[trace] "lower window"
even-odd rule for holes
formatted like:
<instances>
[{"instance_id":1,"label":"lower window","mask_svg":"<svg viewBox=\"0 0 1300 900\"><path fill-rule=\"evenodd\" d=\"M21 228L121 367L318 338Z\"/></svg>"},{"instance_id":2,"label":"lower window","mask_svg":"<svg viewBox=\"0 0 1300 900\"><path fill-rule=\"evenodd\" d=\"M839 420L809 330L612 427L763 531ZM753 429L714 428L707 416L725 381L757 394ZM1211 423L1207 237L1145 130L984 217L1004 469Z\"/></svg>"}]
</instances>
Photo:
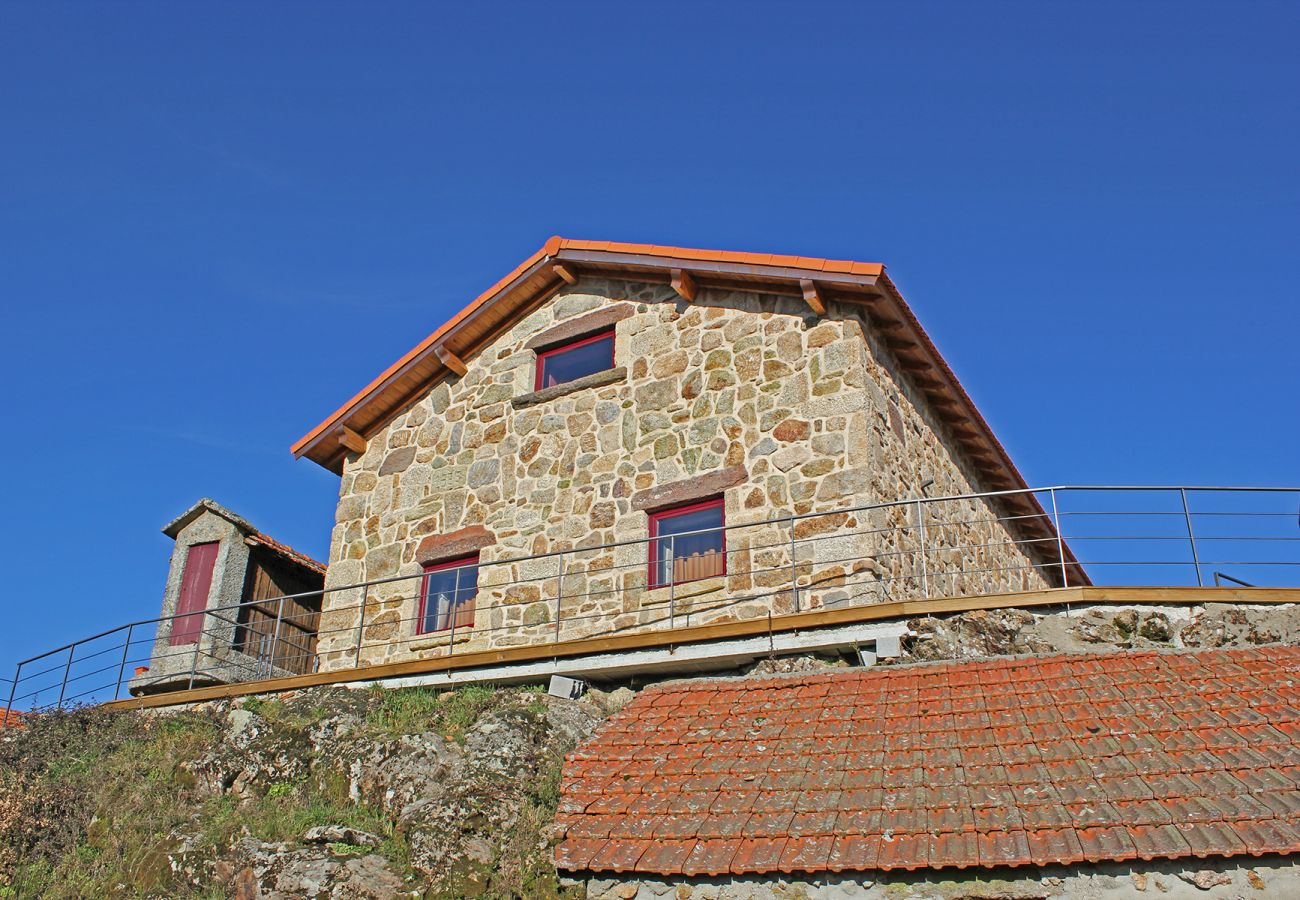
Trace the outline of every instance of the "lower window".
<instances>
[{"instance_id":1,"label":"lower window","mask_svg":"<svg viewBox=\"0 0 1300 900\"><path fill-rule=\"evenodd\" d=\"M657 587L688 582L726 574L726 563L723 498L660 511L650 514L650 587Z\"/></svg>"},{"instance_id":2,"label":"lower window","mask_svg":"<svg viewBox=\"0 0 1300 900\"><path fill-rule=\"evenodd\" d=\"M473 627L479 556L469 557L431 565L425 567L418 624L420 633L424 633L452 629L469 628Z\"/></svg>"}]
</instances>

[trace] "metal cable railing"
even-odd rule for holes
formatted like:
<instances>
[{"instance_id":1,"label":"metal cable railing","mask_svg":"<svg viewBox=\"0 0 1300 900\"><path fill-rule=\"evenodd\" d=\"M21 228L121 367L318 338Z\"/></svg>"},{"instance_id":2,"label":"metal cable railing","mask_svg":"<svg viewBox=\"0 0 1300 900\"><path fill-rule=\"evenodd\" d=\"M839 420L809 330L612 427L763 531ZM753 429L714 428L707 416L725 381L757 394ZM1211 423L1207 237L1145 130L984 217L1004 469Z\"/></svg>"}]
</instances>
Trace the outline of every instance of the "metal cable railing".
<instances>
[{"instance_id":1,"label":"metal cable railing","mask_svg":"<svg viewBox=\"0 0 1300 900\"><path fill-rule=\"evenodd\" d=\"M802 511L686 532L500 559L485 558L472 566L476 590L456 588L440 612L430 613L430 575L420 571L186 614L138 620L23 660L0 688L10 696L5 709L28 711L112 700L125 695L502 648L674 628L723 620L925 597L965 596L1097 583L1119 584L1277 586L1300 586L1300 488L1058 486L1038 489L916 498L823 511ZM192 641L172 645L172 623L199 615L204 618ZM320 607L314 631L286 605ZM274 608L274 624L268 633L253 634L248 624L255 611L268 622ZM684 565L676 547L709 545ZM470 576L468 565L453 571L456 579ZM652 571L656 556L670 565Z\"/></svg>"}]
</instances>

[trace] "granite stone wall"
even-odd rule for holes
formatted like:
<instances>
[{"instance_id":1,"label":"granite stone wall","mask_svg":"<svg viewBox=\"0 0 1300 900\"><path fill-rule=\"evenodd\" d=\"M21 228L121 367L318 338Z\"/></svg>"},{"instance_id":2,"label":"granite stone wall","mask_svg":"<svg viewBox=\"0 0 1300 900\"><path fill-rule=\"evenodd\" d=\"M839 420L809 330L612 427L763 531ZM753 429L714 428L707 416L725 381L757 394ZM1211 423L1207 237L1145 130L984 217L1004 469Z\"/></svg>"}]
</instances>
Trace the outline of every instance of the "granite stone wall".
<instances>
[{"instance_id":1,"label":"granite stone wall","mask_svg":"<svg viewBox=\"0 0 1300 900\"><path fill-rule=\"evenodd\" d=\"M847 508L917 496L928 479L932 497L980 490L969 469L948 449L953 445L856 308L834 305L821 320L799 299L752 293L702 290L696 304L683 303L667 286L583 279L523 318L467 363L467 375L443 380L368 439L366 453L348 455L342 478L319 644L323 669L494 647L891 599L1044 587L1046 583L982 502L955 502L925 511L925 560L913 505L844 512ZM648 513L661 505L721 495L725 499L727 574L673 587L647 588ZM421 566L467 552L480 553L479 590L473 627L417 635ZM612 324L616 331L615 368L569 385L534 391L535 351L555 340ZM398 579L364 589L345 586L380 579Z\"/></svg>"},{"instance_id":2,"label":"granite stone wall","mask_svg":"<svg viewBox=\"0 0 1300 900\"><path fill-rule=\"evenodd\" d=\"M236 628L237 610L228 608L240 604L249 560L249 549L244 540L245 532L228 520L206 510L176 534L157 630L147 671L131 679L128 686L131 693L147 693L196 685L239 682L262 674L257 661L232 648ZM186 559L192 546L210 542L219 543L207 604L199 636L194 642L173 646L171 640L175 620L166 617L176 615ZM131 655L136 659L141 653L143 635L135 633L132 638Z\"/></svg>"}]
</instances>

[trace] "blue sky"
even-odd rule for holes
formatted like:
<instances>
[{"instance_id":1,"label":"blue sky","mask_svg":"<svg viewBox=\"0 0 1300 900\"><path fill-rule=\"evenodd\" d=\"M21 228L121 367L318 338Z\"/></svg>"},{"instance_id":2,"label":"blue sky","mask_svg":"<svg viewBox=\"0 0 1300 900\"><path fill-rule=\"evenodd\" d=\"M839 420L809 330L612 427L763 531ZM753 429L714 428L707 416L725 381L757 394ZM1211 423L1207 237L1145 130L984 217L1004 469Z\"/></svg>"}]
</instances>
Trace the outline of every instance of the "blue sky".
<instances>
[{"instance_id":1,"label":"blue sky","mask_svg":"<svg viewBox=\"0 0 1300 900\"><path fill-rule=\"evenodd\" d=\"M0 366L6 400L0 435L0 544L8 625L0 635L0 664L122 621L157 613L171 543L158 528L206 494L305 552L326 554L337 477L289 455L288 446L411 345L553 235L883 261L1031 483L1298 483L1296 251L1300 226L1299 6L1293 3L1038 3L671 4L0 3Z\"/></svg>"}]
</instances>

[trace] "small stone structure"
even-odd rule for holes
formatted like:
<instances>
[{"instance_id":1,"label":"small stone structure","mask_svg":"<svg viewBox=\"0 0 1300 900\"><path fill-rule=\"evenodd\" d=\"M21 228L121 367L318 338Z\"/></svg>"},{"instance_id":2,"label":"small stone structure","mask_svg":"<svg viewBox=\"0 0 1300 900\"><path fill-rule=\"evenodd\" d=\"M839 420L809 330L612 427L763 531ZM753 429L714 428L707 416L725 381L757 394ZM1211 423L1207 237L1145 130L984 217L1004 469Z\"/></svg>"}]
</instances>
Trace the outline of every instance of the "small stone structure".
<instances>
[{"instance_id":1,"label":"small stone structure","mask_svg":"<svg viewBox=\"0 0 1300 900\"><path fill-rule=\"evenodd\" d=\"M798 298L752 291L701 288L691 304L668 285L583 276L513 321L463 363L465 372L437 379L413 402L366 435L364 452L349 452L343 464L319 647L322 670L555 640L922 596L919 541L910 505L836 514L836 510L911 497L975 493L992 489L861 307L832 301L820 317ZM930 595L959 595L1052 587L1055 571L1026 553L1000 521L1000 507L977 499L946 504L925 533ZM721 496L725 504L727 574L672 587L647 585L648 512L668 504ZM477 612L471 628L419 634L422 566L467 553L479 553ZM540 347L612 326L615 332L614 367L568 384L536 390L533 371ZM826 515L793 523L787 517L819 512ZM348 585L407 576L363 589ZM560 578L556 551L567 550ZM795 571L802 590L788 590Z\"/></svg>"},{"instance_id":2,"label":"small stone structure","mask_svg":"<svg viewBox=\"0 0 1300 900\"><path fill-rule=\"evenodd\" d=\"M157 633L148 667L130 680L130 692L135 695L202 685L298 674L315 669L315 644L325 567L257 530L251 523L210 499L204 498L162 529L164 533L175 540ZM208 586L195 607L181 608L187 561L202 554ZM294 593L309 596L279 600Z\"/></svg>"}]
</instances>

